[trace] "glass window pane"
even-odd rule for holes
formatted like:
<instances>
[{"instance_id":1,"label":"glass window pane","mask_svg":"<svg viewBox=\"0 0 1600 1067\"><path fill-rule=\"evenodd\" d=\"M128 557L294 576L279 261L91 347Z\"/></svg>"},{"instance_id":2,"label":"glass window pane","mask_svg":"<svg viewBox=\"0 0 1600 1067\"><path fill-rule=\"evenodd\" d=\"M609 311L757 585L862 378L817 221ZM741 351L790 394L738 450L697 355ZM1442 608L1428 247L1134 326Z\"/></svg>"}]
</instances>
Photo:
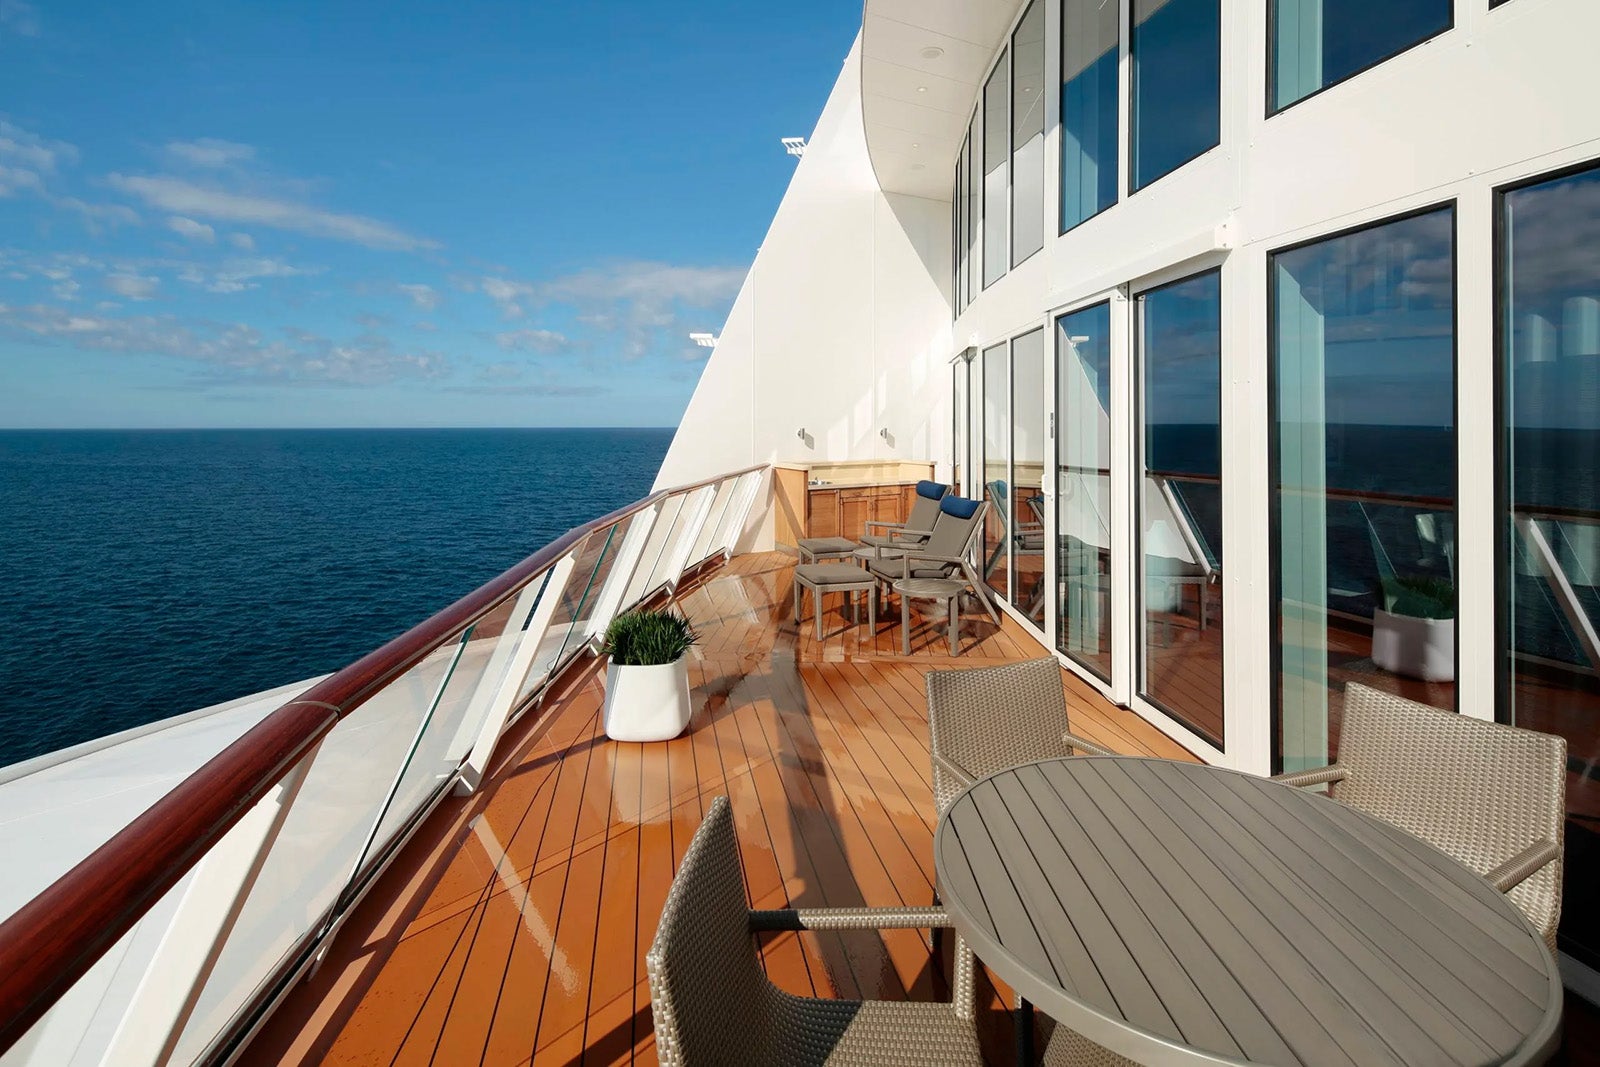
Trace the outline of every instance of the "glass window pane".
<instances>
[{"instance_id":1,"label":"glass window pane","mask_svg":"<svg viewBox=\"0 0 1600 1067\"><path fill-rule=\"evenodd\" d=\"M1142 188L1220 143L1220 0L1134 0L1130 50L1132 62L1132 151L1133 189Z\"/></svg>"},{"instance_id":2,"label":"glass window pane","mask_svg":"<svg viewBox=\"0 0 1600 1067\"><path fill-rule=\"evenodd\" d=\"M1321 765L1336 751L1343 688L1351 680L1443 708L1455 707L1455 430L1453 209L1445 208L1275 254L1271 265L1274 482L1274 560L1276 584L1278 754L1286 771Z\"/></svg>"},{"instance_id":3,"label":"glass window pane","mask_svg":"<svg viewBox=\"0 0 1600 1067\"><path fill-rule=\"evenodd\" d=\"M1272 72L1270 89L1273 109L1278 110L1395 55L1452 26L1452 0L1272 0Z\"/></svg>"},{"instance_id":4,"label":"glass window pane","mask_svg":"<svg viewBox=\"0 0 1600 1067\"><path fill-rule=\"evenodd\" d=\"M1501 295L1502 481L1506 519L1501 538L1502 638L1501 703L1514 724L1567 737L1572 768L1600 767L1600 527L1600 257L1600 169L1596 168L1507 192L1502 202ZM1567 899L1582 899L1576 887L1592 887L1600 851L1600 780L1578 769L1567 780ZM1594 954L1600 941L1593 908L1567 908L1562 924L1563 938Z\"/></svg>"},{"instance_id":5,"label":"glass window pane","mask_svg":"<svg viewBox=\"0 0 1600 1067\"><path fill-rule=\"evenodd\" d=\"M1013 35L1012 160L1013 188L1012 229L1012 266L1019 264L1042 248L1044 224L1044 120L1043 101L1045 49L1044 6L1036 0L1022 17Z\"/></svg>"},{"instance_id":6,"label":"glass window pane","mask_svg":"<svg viewBox=\"0 0 1600 1067\"><path fill-rule=\"evenodd\" d=\"M1007 269L1007 205L1009 134L1008 108L1009 54L1004 54L984 87L983 188L983 284L985 288L1004 275Z\"/></svg>"},{"instance_id":7,"label":"glass window pane","mask_svg":"<svg viewBox=\"0 0 1600 1067\"><path fill-rule=\"evenodd\" d=\"M1114 204L1118 195L1118 89L1119 5L1105 0L1064 0L1062 13L1061 184L1061 228L1062 233Z\"/></svg>"},{"instance_id":8,"label":"glass window pane","mask_svg":"<svg viewBox=\"0 0 1600 1067\"><path fill-rule=\"evenodd\" d=\"M983 395L982 399L984 498L989 504L985 519L984 544L984 575L986 583L1002 597L1006 595L1009 569L1004 514L1004 494L1008 473L1009 423L1007 347L1003 342L982 352Z\"/></svg>"},{"instance_id":9,"label":"glass window pane","mask_svg":"<svg viewBox=\"0 0 1600 1067\"><path fill-rule=\"evenodd\" d=\"M1059 390L1057 399L1058 529L1059 616L1056 641L1058 648L1107 681L1111 674L1110 466L1110 306L1104 303L1058 318L1056 336Z\"/></svg>"},{"instance_id":10,"label":"glass window pane","mask_svg":"<svg viewBox=\"0 0 1600 1067\"><path fill-rule=\"evenodd\" d=\"M1221 566L1221 293L1219 272L1214 271L1140 295L1138 305L1142 368L1143 472L1138 494L1143 624L1140 691L1142 695L1220 747L1223 740Z\"/></svg>"},{"instance_id":11,"label":"glass window pane","mask_svg":"<svg viewBox=\"0 0 1600 1067\"><path fill-rule=\"evenodd\" d=\"M1043 484L1047 452L1044 398L1047 384L1048 335L1042 327L1012 341L1012 479L1006 496L1012 560L1011 602L1042 626L1045 606L1045 538Z\"/></svg>"},{"instance_id":12,"label":"glass window pane","mask_svg":"<svg viewBox=\"0 0 1600 1067\"><path fill-rule=\"evenodd\" d=\"M964 157L965 163L965 245L967 252L966 287L968 305L979 294L978 250L977 245L979 229L979 168L977 164L977 118L975 114L969 125Z\"/></svg>"}]
</instances>

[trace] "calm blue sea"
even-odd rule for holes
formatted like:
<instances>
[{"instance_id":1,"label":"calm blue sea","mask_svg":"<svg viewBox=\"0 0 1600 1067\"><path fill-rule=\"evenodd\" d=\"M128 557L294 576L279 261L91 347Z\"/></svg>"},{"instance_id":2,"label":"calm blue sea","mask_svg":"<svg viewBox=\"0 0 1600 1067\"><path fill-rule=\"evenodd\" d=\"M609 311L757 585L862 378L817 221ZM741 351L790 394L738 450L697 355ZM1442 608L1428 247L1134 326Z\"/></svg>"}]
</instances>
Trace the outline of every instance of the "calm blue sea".
<instances>
[{"instance_id":1,"label":"calm blue sea","mask_svg":"<svg viewBox=\"0 0 1600 1067\"><path fill-rule=\"evenodd\" d=\"M647 494L671 438L671 429L449 430L0 432L0 765L266 688L337 669L425 618L569 529Z\"/></svg>"}]
</instances>

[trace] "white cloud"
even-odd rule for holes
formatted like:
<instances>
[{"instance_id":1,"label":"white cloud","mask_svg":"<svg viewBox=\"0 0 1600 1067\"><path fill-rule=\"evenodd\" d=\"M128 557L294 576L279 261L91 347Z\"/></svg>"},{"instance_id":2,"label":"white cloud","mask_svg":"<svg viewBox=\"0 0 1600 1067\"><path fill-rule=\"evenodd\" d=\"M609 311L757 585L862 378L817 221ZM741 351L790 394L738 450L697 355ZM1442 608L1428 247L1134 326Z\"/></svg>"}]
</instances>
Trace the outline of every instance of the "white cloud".
<instances>
[{"instance_id":1,"label":"white cloud","mask_svg":"<svg viewBox=\"0 0 1600 1067\"><path fill-rule=\"evenodd\" d=\"M0 117L0 157L11 161L15 164L37 171L47 173L54 172L61 163L72 163L78 159L78 151L75 146L67 143L43 138Z\"/></svg>"},{"instance_id":2,"label":"white cloud","mask_svg":"<svg viewBox=\"0 0 1600 1067\"><path fill-rule=\"evenodd\" d=\"M40 32L40 25L35 7L23 0L0 0L0 39L9 33L24 37L37 37Z\"/></svg>"},{"instance_id":3,"label":"white cloud","mask_svg":"<svg viewBox=\"0 0 1600 1067\"><path fill-rule=\"evenodd\" d=\"M268 195L232 192L199 185L178 177L112 174L106 180L115 190L137 197L152 207L176 214L225 222L264 225L312 236L352 242L372 248L405 251L437 247L435 243L406 233L386 223L359 215L331 212L310 205Z\"/></svg>"},{"instance_id":4,"label":"white cloud","mask_svg":"<svg viewBox=\"0 0 1600 1067\"><path fill-rule=\"evenodd\" d=\"M216 234L213 227L182 216L172 216L167 219L167 225L170 230L187 239L207 243L214 243Z\"/></svg>"},{"instance_id":5,"label":"white cloud","mask_svg":"<svg viewBox=\"0 0 1600 1067\"><path fill-rule=\"evenodd\" d=\"M9 197L22 190L28 190L34 192L42 192L42 181L38 173L30 170L0 164L0 197Z\"/></svg>"},{"instance_id":6,"label":"white cloud","mask_svg":"<svg viewBox=\"0 0 1600 1067\"><path fill-rule=\"evenodd\" d=\"M66 309L42 305L8 306L0 303L0 331L43 343L57 343L83 349L170 357L207 366L210 373L200 384L252 383L256 384L373 385L405 378L436 378L448 372L448 360L437 352L397 350L387 339L369 334L342 342L300 330L285 330L281 339L268 337L255 327L236 323L186 322L169 315L118 317L76 314Z\"/></svg>"},{"instance_id":7,"label":"white cloud","mask_svg":"<svg viewBox=\"0 0 1600 1067\"><path fill-rule=\"evenodd\" d=\"M153 298L159 290L160 282L158 277L120 273L108 275L105 280L106 287L124 298L141 301Z\"/></svg>"},{"instance_id":8,"label":"white cloud","mask_svg":"<svg viewBox=\"0 0 1600 1067\"><path fill-rule=\"evenodd\" d=\"M516 319L525 314L527 306L564 305L574 308L578 321L620 337L620 355L633 360L659 349L665 340L680 346L688 330L679 314L685 309L722 309L732 302L746 274L746 268L681 266L639 260L592 268L545 282L529 283L492 275L479 279L480 290L497 304L505 318ZM705 316L696 315L695 322L703 323Z\"/></svg>"},{"instance_id":9,"label":"white cloud","mask_svg":"<svg viewBox=\"0 0 1600 1067\"><path fill-rule=\"evenodd\" d=\"M257 288L261 279L287 278L319 274L321 269L297 267L278 259L262 257L231 257L224 260L220 266L190 264L179 270L178 275L180 280L214 293L229 294Z\"/></svg>"},{"instance_id":10,"label":"white cloud","mask_svg":"<svg viewBox=\"0 0 1600 1067\"><path fill-rule=\"evenodd\" d=\"M253 146L212 138L201 138L193 141L168 143L164 150L177 160L196 167L217 168L245 162L254 158L255 150Z\"/></svg>"},{"instance_id":11,"label":"white cloud","mask_svg":"<svg viewBox=\"0 0 1600 1067\"><path fill-rule=\"evenodd\" d=\"M256 247L254 240L249 234L241 232L235 232L228 235L228 239L229 243L239 250L246 251L254 251Z\"/></svg>"},{"instance_id":12,"label":"white cloud","mask_svg":"<svg viewBox=\"0 0 1600 1067\"><path fill-rule=\"evenodd\" d=\"M420 310L431 311L439 306L441 299L440 294L430 286L425 284L401 284L396 287L403 294Z\"/></svg>"},{"instance_id":13,"label":"white cloud","mask_svg":"<svg viewBox=\"0 0 1600 1067\"><path fill-rule=\"evenodd\" d=\"M497 334L495 338L496 343L505 351L520 351L544 354L552 354L572 348L575 343L562 333L544 329L523 329Z\"/></svg>"}]
</instances>

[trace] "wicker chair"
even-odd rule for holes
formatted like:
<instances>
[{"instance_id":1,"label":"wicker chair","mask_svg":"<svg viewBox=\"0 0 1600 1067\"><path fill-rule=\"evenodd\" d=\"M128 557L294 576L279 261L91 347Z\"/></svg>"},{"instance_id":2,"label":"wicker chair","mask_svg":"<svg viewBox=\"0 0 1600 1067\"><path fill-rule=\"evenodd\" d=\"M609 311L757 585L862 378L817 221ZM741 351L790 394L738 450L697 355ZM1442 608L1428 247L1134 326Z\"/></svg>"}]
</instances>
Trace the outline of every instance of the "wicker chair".
<instances>
[{"instance_id":1,"label":"wicker chair","mask_svg":"<svg viewBox=\"0 0 1600 1067\"><path fill-rule=\"evenodd\" d=\"M1053 657L999 666L926 672L926 685L935 805L940 818L963 790L986 775L1023 763L1078 754L1113 755L1108 749L1070 733L1060 665ZM1046 1067L1134 1067L1131 1062L1063 1027L1047 1022ZM956 969L975 967L969 949L958 936L954 956ZM936 959L942 949L935 931Z\"/></svg>"},{"instance_id":2,"label":"wicker chair","mask_svg":"<svg viewBox=\"0 0 1600 1067\"><path fill-rule=\"evenodd\" d=\"M1430 843L1477 872L1511 898L1543 936L1553 952L1560 913L1567 742L1561 737L1469 718L1353 683L1346 685L1338 761L1328 767L1279 775L1275 780L1302 787L1327 783L1331 797L1390 823Z\"/></svg>"},{"instance_id":3,"label":"wicker chair","mask_svg":"<svg viewBox=\"0 0 1600 1067\"><path fill-rule=\"evenodd\" d=\"M730 805L726 797L718 797L689 845L667 898L647 961L657 1051L663 1067L706 1065L847 1065L982 1064L976 1029L972 965L957 966L950 1004L829 1000L795 996L777 989L764 977L751 935L761 931L920 928L949 924L946 914L929 908L747 911Z\"/></svg>"}]
</instances>

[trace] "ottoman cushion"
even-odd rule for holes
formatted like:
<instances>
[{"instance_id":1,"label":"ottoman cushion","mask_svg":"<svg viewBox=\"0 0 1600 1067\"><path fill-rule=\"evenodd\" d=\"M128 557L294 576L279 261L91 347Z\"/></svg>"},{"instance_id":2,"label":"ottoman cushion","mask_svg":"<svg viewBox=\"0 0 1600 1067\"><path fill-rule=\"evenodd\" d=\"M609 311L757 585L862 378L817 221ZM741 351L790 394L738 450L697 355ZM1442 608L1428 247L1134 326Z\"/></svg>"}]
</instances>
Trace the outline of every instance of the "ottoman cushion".
<instances>
[{"instance_id":1,"label":"ottoman cushion","mask_svg":"<svg viewBox=\"0 0 1600 1067\"><path fill-rule=\"evenodd\" d=\"M847 585L867 585L873 581L873 576L861 568L851 564L837 563L801 564L795 568L796 579L804 584L816 586Z\"/></svg>"}]
</instances>

